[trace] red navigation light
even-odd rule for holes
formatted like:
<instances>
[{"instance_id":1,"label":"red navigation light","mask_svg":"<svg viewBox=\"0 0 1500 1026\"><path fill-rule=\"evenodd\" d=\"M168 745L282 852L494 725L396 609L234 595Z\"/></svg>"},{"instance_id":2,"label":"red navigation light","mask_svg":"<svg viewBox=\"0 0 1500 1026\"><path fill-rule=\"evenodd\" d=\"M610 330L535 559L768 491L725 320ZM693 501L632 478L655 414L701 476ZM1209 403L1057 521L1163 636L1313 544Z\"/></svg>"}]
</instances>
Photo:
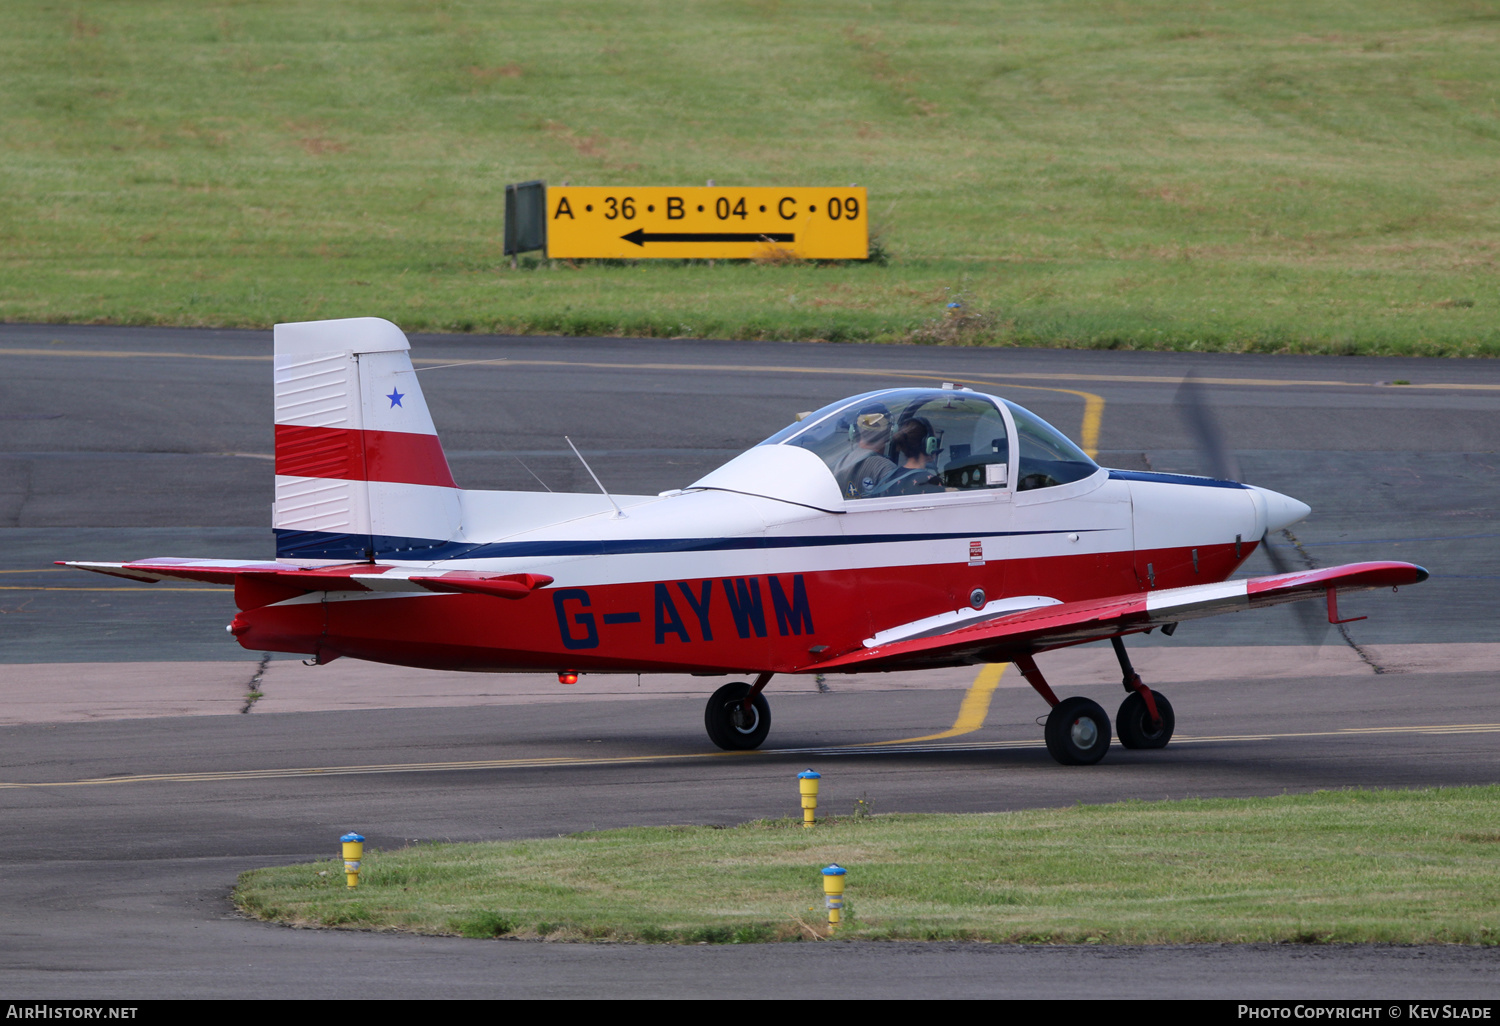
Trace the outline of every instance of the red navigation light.
<instances>
[{"instance_id":1,"label":"red navigation light","mask_svg":"<svg viewBox=\"0 0 1500 1026\"><path fill-rule=\"evenodd\" d=\"M572 685L577 683L579 676L576 671L567 670L558 672L558 682L565 685Z\"/></svg>"}]
</instances>

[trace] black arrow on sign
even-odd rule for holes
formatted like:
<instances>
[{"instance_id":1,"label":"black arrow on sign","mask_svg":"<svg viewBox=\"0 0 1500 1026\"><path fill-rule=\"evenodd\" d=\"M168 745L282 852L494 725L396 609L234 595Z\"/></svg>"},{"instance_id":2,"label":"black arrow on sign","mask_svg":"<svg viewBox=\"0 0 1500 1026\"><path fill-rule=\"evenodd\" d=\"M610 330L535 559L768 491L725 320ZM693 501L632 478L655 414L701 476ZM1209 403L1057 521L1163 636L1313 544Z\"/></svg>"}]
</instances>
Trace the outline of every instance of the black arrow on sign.
<instances>
[{"instance_id":1,"label":"black arrow on sign","mask_svg":"<svg viewBox=\"0 0 1500 1026\"><path fill-rule=\"evenodd\" d=\"M795 241L795 233L648 233L640 228L620 237L642 248L647 242L686 242L690 243L703 242L735 243L778 242L791 243Z\"/></svg>"}]
</instances>

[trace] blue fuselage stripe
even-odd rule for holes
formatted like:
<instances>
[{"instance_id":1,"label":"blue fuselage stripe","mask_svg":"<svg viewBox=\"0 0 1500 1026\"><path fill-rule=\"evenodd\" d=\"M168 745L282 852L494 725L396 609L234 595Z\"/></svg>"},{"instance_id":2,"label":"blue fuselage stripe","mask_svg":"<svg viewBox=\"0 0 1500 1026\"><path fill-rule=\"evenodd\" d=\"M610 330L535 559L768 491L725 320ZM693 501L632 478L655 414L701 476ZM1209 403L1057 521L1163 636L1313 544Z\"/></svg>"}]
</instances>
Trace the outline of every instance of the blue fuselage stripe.
<instances>
[{"instance_id":1,"label":"blue fuselage stripe","mask_svg":"<svg viewBox=\"0 0 1500 1026\"><path fill-rule=\"evenodd\" d=\"M1247 486L1239 482L1196 476L1151 472L1125 471L1112 469L1108 471L1110 479L1115 480L1149 482L1212 488L1247 489Z\"/></svg>"},{"instance_id":2,"label":"blue fuselage stripe","mask_svg":"<svg viewBox=\"0 0 1500 1026\"><path fill-rule=\"evenodd\" d=\"M277 530L278 556L296 558L365 558L368 549L380 557L430 560L559 557L586 555L619 555L746 550L903 543L1065 534L1090 533L1090 529L1062 529L1028 531L766 537L633 539L612 541L590 539L481 543L415 538Z\"/></svg>"}]
</instances>

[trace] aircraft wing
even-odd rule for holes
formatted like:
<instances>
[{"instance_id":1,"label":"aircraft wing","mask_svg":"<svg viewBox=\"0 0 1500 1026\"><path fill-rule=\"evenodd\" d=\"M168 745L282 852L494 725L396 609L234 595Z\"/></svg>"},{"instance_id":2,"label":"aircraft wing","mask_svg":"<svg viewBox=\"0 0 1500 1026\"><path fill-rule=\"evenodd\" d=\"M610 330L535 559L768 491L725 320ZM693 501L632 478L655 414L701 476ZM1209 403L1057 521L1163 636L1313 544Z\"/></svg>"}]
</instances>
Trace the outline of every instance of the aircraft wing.
<instances>
[{"instance_id":1,"label":"aircraft wing","mask_svg":"<svg viewBox=\"0 0 1500 1026\"><path fill-rule=\"evenodd\" d=\"M951 631L866 647L805 668L798 672L845 672L1007 661L1011 658L1213 615L1310 599L1323 599L1329 603L1330 622L1337 622L1336 593L1421 583L1429 576L1423 567L1401 562L1364 562L1322 569L1218 583L1132 593L1107 598L1046 605L958 627Z\"/></svg>"},{"instance_id":2,"label":"aircraft wing","mask_svg":"<svg viewBox=\"0 0 1500 1026\"><path fill-rule=\"evenodd\" d=\"M526 573L497 575L474 571L427 571L417 568L361 563L306 565L277 561L245 562L222 560L163 557L127 563L59 561L59 565L147 582L172 579L235 586L237 600L243 598L260 605L312 591L446 592L468 592L515 599L553 582L550 576ZM242 609L252 607L241 602Z\"/></svg>"}]
</instances>

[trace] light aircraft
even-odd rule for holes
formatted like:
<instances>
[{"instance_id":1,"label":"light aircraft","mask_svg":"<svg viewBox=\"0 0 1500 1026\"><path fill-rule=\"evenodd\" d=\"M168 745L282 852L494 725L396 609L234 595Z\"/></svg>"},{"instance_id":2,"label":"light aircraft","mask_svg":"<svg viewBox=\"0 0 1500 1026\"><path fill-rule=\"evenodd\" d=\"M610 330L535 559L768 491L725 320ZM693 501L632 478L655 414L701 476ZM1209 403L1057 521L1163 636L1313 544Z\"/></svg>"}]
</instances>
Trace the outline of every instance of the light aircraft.
<instances>
[{"instance_id":1,"label":"light aircraft","mask_svg":"<svg viewBox=\"0 0 1500 1026\"><path fill-rule=\"evenodd\" d=\"M1048 750L1062 764L1096 764L1110 746L1111 722L1103 707L1084 697L1058 698L1036 666L1039 653L1109 639L1119 659L1126 695L1113 723L1125 748L1162 748L1174 733L1173 707L1134 672L1121 638L1197 618L1306 599L1320 599L1336 624L1338 593L1420 583L1428 572L1404 562L1369 562L1248 579L1229 579L1265 537L1309 514L1309 506L1280 493L1224 479L1102 469L1060 431L1013 402L965 388L890 388L840 400L807 414L687 487L648 496L463 490L452 477L399 328L380 318L278 324L274 329L276 558L267 562L173 558L62 564L142 581L177 579L232 585L239 611L227 629L245 649L306 654L319 665L341 657L427 668L492 672L555 671L567 683L583 672L669 672L750 677L715 690L704 711L708 737L723 749L756 749L772 723L764 689L775 674L861 673L1010 661L1052 708L1043 730Z\"/></svg>"}]
</instances>

